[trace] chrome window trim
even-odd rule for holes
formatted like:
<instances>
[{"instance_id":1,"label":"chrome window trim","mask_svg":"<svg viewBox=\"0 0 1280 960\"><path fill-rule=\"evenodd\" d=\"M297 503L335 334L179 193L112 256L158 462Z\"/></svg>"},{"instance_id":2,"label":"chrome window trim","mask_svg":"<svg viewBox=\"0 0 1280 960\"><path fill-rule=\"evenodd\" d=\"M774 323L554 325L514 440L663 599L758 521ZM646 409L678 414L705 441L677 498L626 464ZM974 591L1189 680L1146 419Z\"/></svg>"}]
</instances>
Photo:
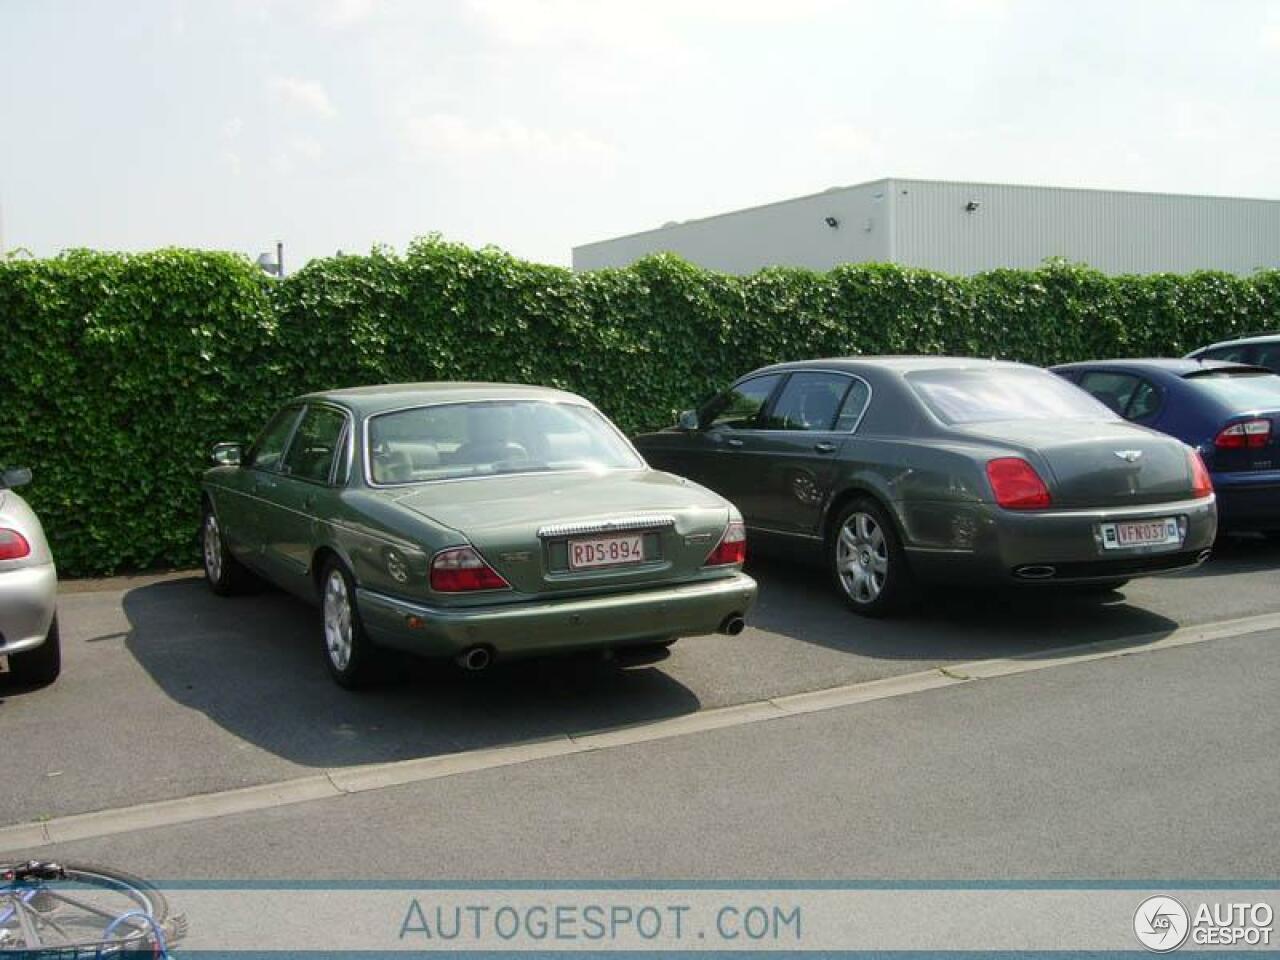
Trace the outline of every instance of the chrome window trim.
<instances>
[{"instance_id":1,"label":"chrome window trim","mask_svg":"<svg viewBox=\"0 0 1280 960\"><path fill-rule=\"evenodd\" d=\"M782 536L821 542L824 538L818 535L794 531L786 531L768 527L748 525L745 525L748 532L754 531L761 534L776 536Z\"/></svg>"},{"instance_id":2,"label":"chrome window trim","mask_svg":"<svg viewBox=\"0 0 1280 960\"><path fill-rule=\"evenodd\" d=\"M655 530L673 527L676 521L673 515L632 515L604 521L549 524L538 529L537 536L541 539L549 539L598 533L620 533L641 530Z\"/></svg>"},{"instance_id":3,"label":"chrome window trim","mask_svg":"<svg viewBox=\"0 0 1280 960\"><path fill-rule=\"evenodd\" d=\"M371 422L380 417L416 410L445 406L461 406L475 404L525 402L535 402L580 407L596 413L607 428L611 430L638 462L639 466L606 468L605 473L644 472L650 470L646 461L629 439L607 416L594 405L583 399L516 397L466 400L450 400L411 404L378 412L365 417L363 423L361 461L365 484L372 489L392 489L441 483L538 475L543 476L602 472L591 468L576 468L572 470L554 471L543 470L443 478L432 480L414 480L395 483L380 483L373 480L369 435Z\"/></svg>"},{"instance_id":4,"label":"chrome window trim","mask_svg":"<svg viewBox=\"0 0 1280 960\"><path fill-rule=\"evenodd\" d=\"M354 423L349 411L347 411L347 420L338 446L345 444L347 458L345 474L341 477L338 476L338 466L342 458L336 455L330 473L329 486L336 488L346 487L349 483L354 455Z\"/></svg>"}]
</instances>

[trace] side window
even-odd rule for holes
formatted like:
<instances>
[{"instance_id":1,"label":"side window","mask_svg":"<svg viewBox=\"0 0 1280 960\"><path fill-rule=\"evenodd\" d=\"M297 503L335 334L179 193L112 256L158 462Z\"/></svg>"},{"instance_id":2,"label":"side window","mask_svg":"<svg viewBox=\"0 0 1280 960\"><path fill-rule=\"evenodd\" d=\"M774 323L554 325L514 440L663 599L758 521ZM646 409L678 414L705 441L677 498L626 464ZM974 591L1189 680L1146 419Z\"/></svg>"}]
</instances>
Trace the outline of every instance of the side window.
<instances>
[{"instance_id":1,"label":"side window","mask_svg":"<svg viewBox=\"0 0 1280 960\"><path fill-rule=\"evenodd\" d=\"M295 433L284 461L284 473L300 479L327 484L346 418L344 414L330 407L316 405L308 408Z\"/></svg>"},{"instance_id":2,"label":"side window","mask_svg":"<svg viewBox=\"0 0 1280 960\"><path fill-rule=\"evenodd\" d=\"M1151 419L1159 412L1162 401L1161 393L1153 384L1142 378L1134 390L1125 414L1126 418L1133 421L1142 421Z\"/></svg>"},{"instance_id":3,"label":"side window","mask_svg":"<svg viewBox=\"0 0 1280 960\"><path fill-rule=\"evenodd\" d=\"M854 378L839 412L834 429L838 432L850 432L856 429L862 418L868 406L871 394L870 386L861 379Z\"/></svg>"},{"instance_id":4,"label":"side window","mask_svg":"<svg viewBox=\"0 0 1280 960\"><path fill-rule=\"evenodd\" d=\"M749 429L758 426L759 414L780 380L781 374L758 377L744 382L714 398L700 412L700 424L703 429L718 427Z\"/></svg>"},{"instance_id":5,"label":"side window","mask_svg":"<svg viewBox=\"0 0 1280 960\"><path fill-rule=\"evenodd\" d=\"M834 374L800 372L791 375L764 424L770 430L831 431L839 409L851 382L849 377Z\"/></svg>"},{"instance_id":6,"label":"side window","mask_svg":"<svg viewBox=\"0 0 1280 960\"><path fill-rule=\"evenodd\" d=\"M275 414L248 452L244 460L244 466L259 470L274 472L279 469L281 459L300 411L298 407L288 407Z\"/></svg>"},{"instance_id":7,"label":"side window","mask_svg":"<svg viewBox=\"0 0 1280 960\"><path fill-rule=\"evenodd\" d=\"M1137 377L1128 374L1098 371L1084 373L1079 386L1117 414L1123 416L1138 385L1139 381Z\"/></svg>"}]
</instances>

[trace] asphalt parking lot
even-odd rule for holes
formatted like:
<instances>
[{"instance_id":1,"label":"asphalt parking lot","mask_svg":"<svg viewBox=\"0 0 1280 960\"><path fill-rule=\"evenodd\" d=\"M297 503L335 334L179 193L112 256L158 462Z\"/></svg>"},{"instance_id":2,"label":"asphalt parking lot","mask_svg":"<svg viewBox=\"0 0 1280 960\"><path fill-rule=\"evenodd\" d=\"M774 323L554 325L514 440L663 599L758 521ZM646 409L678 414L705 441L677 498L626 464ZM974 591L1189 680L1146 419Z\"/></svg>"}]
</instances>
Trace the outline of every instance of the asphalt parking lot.
<instances>
[{"instance_id":1,"label":"asphalt parking lot","mask_svg":"<svg viewBox=\"0 0 1280 960\"><path fill-rule=\"evenodd\" d=\"M1103 597L1036 590L1010 594L933 591L912 614L889 622L864 621L847 613L818 570L762 560L751 565L762 595L745 634L685 639L664 662L643 666L584 658L524 662L466 678L447 666L410 663L377 689L352 695L329 681L319 650L317 613L275 590L228 600L213 597L196 574L118 582L69 584L61 599L65 673L51 688L23 691L0 684L0 723L4 744L0 826L279 781L323 770L432 756L673 717L711 708L918 671L936 666L998 656L1031 655L1093 641L1158 636L1182 627L1280 611L1280 544L1251 540L1224 543L1207 566L1189 574L1138 581Z\"/></svg>"}]
</instances>

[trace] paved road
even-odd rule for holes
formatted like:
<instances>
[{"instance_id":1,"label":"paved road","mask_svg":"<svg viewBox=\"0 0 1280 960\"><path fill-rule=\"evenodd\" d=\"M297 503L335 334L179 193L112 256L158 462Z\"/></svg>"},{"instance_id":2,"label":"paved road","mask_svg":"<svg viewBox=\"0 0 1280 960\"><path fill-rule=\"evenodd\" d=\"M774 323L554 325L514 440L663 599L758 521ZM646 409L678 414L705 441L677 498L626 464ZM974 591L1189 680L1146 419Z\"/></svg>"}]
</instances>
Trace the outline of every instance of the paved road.
<instances>
[{"instance_id":1,"label":"paved road","mask_svg":"<svg viewBox=\"0 0 1280 960\"><path fill-rule=\"evenodd\" d=\"M530 662L472 680L445 669L416 666L381 689L353 696L332 686L321 662L315 613L304 605L274 591L228 601L213 597L192 577L65 595L61 601L66 663L64 677L50 689L22 692L0 688L0 742L4 743L0 799L0 825L281 780L328 768L420 757L685 714L703 709L925 669L943 663L1046 650L1072 643L1171 631L1177 626L1280 610L1280 547L1245 541L1225 548L1207 567L1191 575L1141 581L1103 599L1035 592L1021 595L932 594L926 609L889 623L863 621L845 612L818 572L776 564L756 564L763 594L751 628L739 638L700 637L680 643L669 660L654 666L629 668L587 660Z\"/></svg>"},{"instance_id":2,"label":"paved road","mask_svg":"<svg viewBox=\"0 0 1280 960\"><path fill-rule=\"evenodd\" d=\"M1280 874L1280 820L1273 809L1280 790L1279 736L1280 630L952 686L803 716L559 758L244 815L45 848L54 855L110 862L162 879L467 880L609 879L740 880L1194 879L1273 880Z\"/></svg>"}]
</instances>

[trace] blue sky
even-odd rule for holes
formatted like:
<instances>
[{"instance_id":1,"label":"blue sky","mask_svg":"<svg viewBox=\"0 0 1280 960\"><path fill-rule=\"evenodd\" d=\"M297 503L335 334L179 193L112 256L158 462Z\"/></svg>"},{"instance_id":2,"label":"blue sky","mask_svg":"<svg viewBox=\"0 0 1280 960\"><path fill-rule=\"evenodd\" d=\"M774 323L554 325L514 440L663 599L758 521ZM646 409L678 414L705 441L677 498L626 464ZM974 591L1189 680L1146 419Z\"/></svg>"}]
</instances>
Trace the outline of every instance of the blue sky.
<instances>
[{"instance_id":1,"label":"blue sky","mask_svg":"<svg viewBox=\"0 0 1280 960\"><path fill-rule=\"evenodd\" d=\"M221 0L0 0L0 194L5 244L48 256L68 247L138 250L170 245L229 249L255 255L283 239L289 266L336 251L359 252L433 232L474 245L493 243L527 258L567 265L574 244L886 175L1280 197L1280 2L1046 2L1007 0L860 3L831 0Z\"/></svg>"}]
</instances>

